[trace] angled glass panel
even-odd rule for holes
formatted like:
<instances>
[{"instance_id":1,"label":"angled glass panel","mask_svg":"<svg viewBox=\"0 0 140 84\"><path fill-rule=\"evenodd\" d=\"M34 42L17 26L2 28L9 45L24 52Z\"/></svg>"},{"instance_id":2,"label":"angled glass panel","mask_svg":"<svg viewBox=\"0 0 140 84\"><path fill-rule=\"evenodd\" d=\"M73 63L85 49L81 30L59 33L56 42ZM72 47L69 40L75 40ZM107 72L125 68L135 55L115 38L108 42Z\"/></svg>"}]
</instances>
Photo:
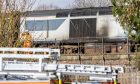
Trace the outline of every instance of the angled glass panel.
<instances>
[{"instance_id":1,"label":"angled glass panel","mask_svg":"<svg viewBox=\"0 0 140 84\"><path fill-rule=\"evenodd\" d=\"M37 21L32 20L30 21L26 21L25 26L26 24L26 29L29 31L40 31L47 30L47 20L35 20Z\"/></svg>"},{"instance_id":2,"label":"angled glass panel","mask_svg":"<svg viewBox=\"0 0 140 84\"><path fill-rule=\"evenodd\" d=\"M55 30L59 28L60 26L61 25L62 25L65 20L66 19L55 19L53 20L48 20L49 28L49 30Z\"/></svg>"}]
</instances>

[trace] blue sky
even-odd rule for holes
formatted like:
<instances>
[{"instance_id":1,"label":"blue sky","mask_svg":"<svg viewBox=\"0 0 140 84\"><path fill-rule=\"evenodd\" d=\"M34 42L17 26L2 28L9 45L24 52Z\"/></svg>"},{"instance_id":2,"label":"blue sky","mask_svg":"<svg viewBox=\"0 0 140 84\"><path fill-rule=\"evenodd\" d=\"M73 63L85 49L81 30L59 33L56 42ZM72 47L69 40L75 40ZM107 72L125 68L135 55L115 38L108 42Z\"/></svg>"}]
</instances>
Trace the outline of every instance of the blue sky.
<instances>
[{"instance_id":1,"label":"blue sky","mask_svg":"<svg viewBox=\"0 0 140 84\"><path fill-rule=\"evenodd\" d=\"M39 5L44 4L48 5L51 4L56 5L62 8L66 8L70 5L68 4L72 4L74 0L36 0L35 8L36 7Z\"/></svg>"}]
</instances>

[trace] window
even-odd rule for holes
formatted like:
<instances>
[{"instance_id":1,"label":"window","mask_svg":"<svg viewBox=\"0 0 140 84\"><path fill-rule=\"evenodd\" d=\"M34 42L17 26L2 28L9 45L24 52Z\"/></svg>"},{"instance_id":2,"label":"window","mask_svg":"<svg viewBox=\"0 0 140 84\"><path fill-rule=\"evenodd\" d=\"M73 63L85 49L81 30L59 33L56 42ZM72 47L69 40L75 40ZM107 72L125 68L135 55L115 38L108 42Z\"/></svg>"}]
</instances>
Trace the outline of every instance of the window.
<instances>
[{"instance_id":1,"label":"window","mask_svg":"<svg viewBox=\"0 0 140 84\"><path fill-rule=\"evenodd\" d=\"M26 28L28 31L42 31L47 30L45 31L50 30L57 30L55 29L59 28L59 26L63 23L65 19L56 19L52 20L40 20L32 21L34 20L28 21L25 22Z\"/></svg>"},{"instance_id":2,"label":"window","mask_svg":"<svg viewBox=\"0 0 140 84\"><path fill-rule=\"evenodd\" d=\"M96 17L97 11L97 10L88 9L85 9L81 10L73 10L70 15L70 16L74 17L79 16L84 16L95 15Z\"/></svg>"},{"instance_id":3,"label":"window","mask_svg":"<svg viewBox=\"0 0 140 84\"><path fill-rule=\"evenodd\" d=\"M58 12L56 15L56 17L68 17L69 12L67 11L65 12Z\"/></svg>"},{"instance_id":4,"label":"window","mask_svg":"<svg viewBox=\"0 0 140 84\"><path fill-rule=\"evenodd\" d=\"M96 35L96 18L86 18L82 19L83 18L79 19L71 19L70 26L70 33L69 34L70 38L83 37L95 37Z\"/></svg>"},{"instance_id":5,"label":"window","mask_svg":"<svg viewBox=\"0 0 140 84\"><path fill-rule=\"evenodd\" d=\"M38 20L34 21L26 21L25 25L26 23L26 29L30 31L40 31L47 30L47 21L45 20Z\"/></svg>"},{"instance_id":6,"label":"window","mask_svg":"<svg viewBox=\"0 0 140 84\"><path fill-rule=\"evenodd\" d=\"M64 21L64 19L57 19L53 20L49 20L48 22L49 26L49 30L55 30L60 27L60 26Z\"/></svg>"}]
</instances>

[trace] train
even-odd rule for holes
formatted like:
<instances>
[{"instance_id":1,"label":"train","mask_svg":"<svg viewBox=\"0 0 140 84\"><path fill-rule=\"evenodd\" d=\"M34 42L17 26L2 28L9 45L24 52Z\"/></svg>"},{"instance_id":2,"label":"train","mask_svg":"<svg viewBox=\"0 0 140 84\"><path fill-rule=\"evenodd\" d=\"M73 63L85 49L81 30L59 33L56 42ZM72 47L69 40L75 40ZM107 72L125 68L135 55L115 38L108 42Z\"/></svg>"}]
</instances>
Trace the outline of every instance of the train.
<instances>
[{"instance_id":1,"label":"train","mask_svg":"<svg viewBox=\"0 0 140 84\"><path fill-rule=\"evenodd\" d=\"M20 33L22 33L26 31L29 31L32 36L34 42L42 42L57 41L70 40L68 39L83 37L81 38L92 37L103 37L112 38L125 37L127 36L124 30L116 20L116 19L112 14L112 7L95 7L91 8L87 8L71 9L66 9L48 10L42 10L30 11L30 13L28 16L20 18L22 23L20 29Z\"/></svg>"},{"instance_id":2,"label":"train","mask_svg":"<svg viewBox=\"0 0 140 84\"><path fill-rule=\"evenodd\" d=\"M115 43L120 43L128 41L127 40L127 33L119 23L112 13L112 7L93 7L89 8L85 8L69 9L46 10L40 10L28 11L29 14L25 17L22 17L21 19L20 34L27 31L31 34L32 38L33 45L37 47L49 47L56 48L61 48L63 54L66 50L66 52L78 53L79 52L78 48L82 53L85 53L85 46L94 46L93 45L93 43L114 43L116 44L114 45L119 45ZM78 45L84 46L79 48L77 46L80 46ZM109 51L110 53L110 49L109 47ZM100 47L101 49L103 48L101 47Z\"/></svg>"}]
</instances>

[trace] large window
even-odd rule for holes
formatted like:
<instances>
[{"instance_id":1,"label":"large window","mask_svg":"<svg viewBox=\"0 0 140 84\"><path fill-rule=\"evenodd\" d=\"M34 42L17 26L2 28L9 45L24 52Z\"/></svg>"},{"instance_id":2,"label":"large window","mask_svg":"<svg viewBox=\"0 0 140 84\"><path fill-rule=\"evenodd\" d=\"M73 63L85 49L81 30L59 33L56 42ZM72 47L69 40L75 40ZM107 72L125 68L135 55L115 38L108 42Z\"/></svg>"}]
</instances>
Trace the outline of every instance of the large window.
<instances>
[{"instance_id":1,"label":"large window","mask_svg":"<svg viewBox=\"0 0 140 84\"><path fill-rule=\"evenodd\" d=\"M47 30L47 21L46 20L42 21L44 20L41 20L37 21L26 21L26 29L30 31L38 31Z\"/></svg>"},{"instance_id":2,"label":"large window","mask_svg":"<svg viewBox=\"0 0 140 84\"><path fill-rule=\"evenodd\" d=\"M64 19L56 19L54 20L48 20L49 28L49 30L56 30L64 21Z\"/></svg>"},{"instance_id":3,"label":"large window","mask_svg":"<svg viewBox=\"0 0 140 84\"><path fill-rule=\"evenodd\" d=\"M96 18L84 18L82 19L71 19L70 24L70 36L69 34L70 38L81 37L95 37L96 35Z\"/></svg>"},{"instance_id":4,"label":"large window","mask_svg":"<svg viewBox=\"0 0 140 84\"><path fill-rule=\"evenodd\" d=\"M25 22L26 28L28 31L38 31L51 30L55 30L60 27L60 26L64 21L64 19L55 19L53 20L33 20L27 21Z\"/></svg>"}]
</instances>

